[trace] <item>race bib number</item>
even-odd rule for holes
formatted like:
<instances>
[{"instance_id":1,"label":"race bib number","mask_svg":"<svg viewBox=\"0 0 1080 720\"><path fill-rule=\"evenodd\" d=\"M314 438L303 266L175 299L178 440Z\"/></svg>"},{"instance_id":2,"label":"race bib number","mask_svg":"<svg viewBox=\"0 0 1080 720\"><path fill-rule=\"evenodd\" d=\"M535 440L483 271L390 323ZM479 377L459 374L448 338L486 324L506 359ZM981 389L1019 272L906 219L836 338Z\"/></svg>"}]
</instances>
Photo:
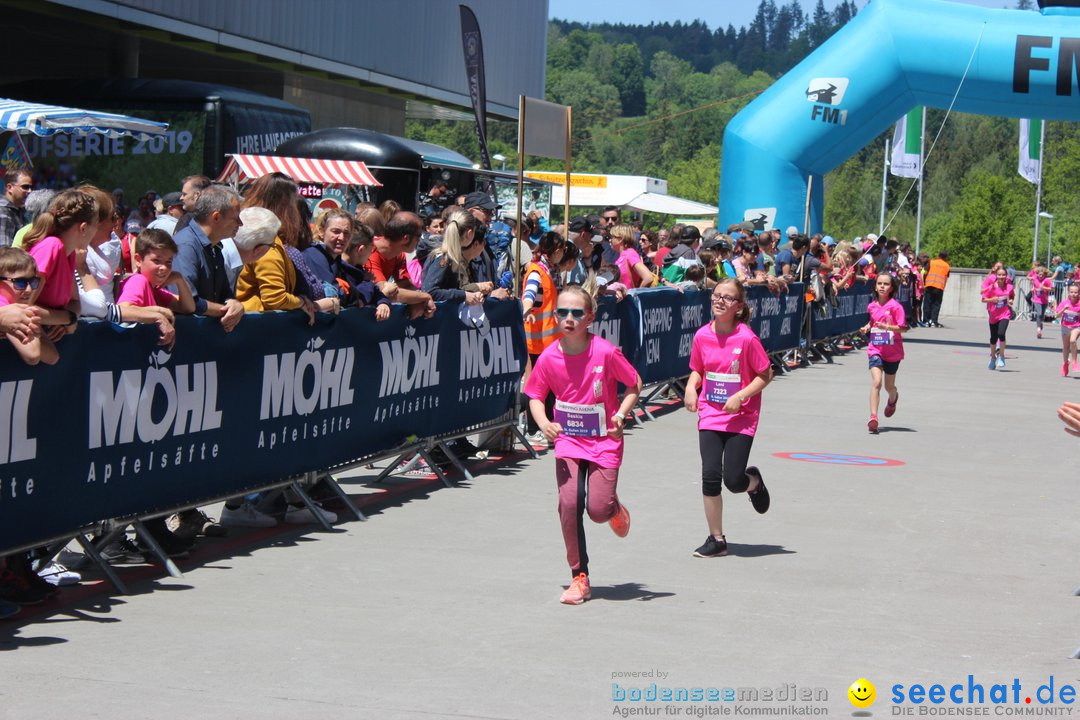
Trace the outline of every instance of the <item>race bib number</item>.
<instances>
[{"instance_id":1,"label":"race bib number","mask_svg":"<svg viewBox=\"0 0 1080 720\"><path fill-rule=\"evenodd\" d=\"M995 300L994 307L998 309L1006 307L1008 303L1008 299L1005 297L1000 297Z\"/></svg>"},{"instance_id":2,"label":"race bib number","mask_svg":"<svg viewBox=\"0 0 1080 720\"><path fill-rule=\"evenodd\" d=\"M730 397L741 389L741 378L738 374L730 373L721 373L707 372L704 381L704 398L707 402L724 405Z\"/></svg>"},{"instance_id":3,"label":"race bib number","mask_svg":"<svg viewBox=\"0 0 1080 720\"><path fill-rule=\"evenodd\" d=\"M1076 324L1080 318L1080 314L1073 312L1065 312L1062 319L1063 323L1070 324Z\"/></svg>"},{"instance_id":4,"label":"race bib number","mask_svg":"<svg viewBox=\"0 0 1080 720\"><path fill-rule=\"evenodd\" d=\"M555 420L562 428L564 434L568 436L581 437L599 437L606 434L606 425L603 405L572 404L556 400L555 408Z\"/></svg>"},{"instance_id":5,"label":"race bib number","mask_svg":"<svg viewBox=\"0 0 1080 720\"><path fill-rule=\"evenodd\" d=\"M893 336L892 331L878 329L876 330L872 330L871 335L871 343L877 346L892 345L893 343Z\"/></svg>"}]
</instances>

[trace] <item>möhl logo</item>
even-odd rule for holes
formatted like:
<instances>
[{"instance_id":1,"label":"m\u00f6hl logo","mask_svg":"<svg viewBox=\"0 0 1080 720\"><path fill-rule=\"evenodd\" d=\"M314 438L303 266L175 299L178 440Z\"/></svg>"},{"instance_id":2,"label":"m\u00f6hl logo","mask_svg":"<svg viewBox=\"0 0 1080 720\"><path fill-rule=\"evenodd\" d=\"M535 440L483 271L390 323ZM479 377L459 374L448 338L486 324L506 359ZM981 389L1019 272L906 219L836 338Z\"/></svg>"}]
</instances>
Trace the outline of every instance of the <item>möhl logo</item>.
<instances>
[{"instance_id":1,"label":"m\u00f6hl logo","mask_svg":"<svg viewBox=\"0 0 1080 720\"><path fill-rule=\"evenodd\" d=\"M402 340L392 340L378 343L382 359L382 371L379 392L379 398L401 393L407 393L413 390L435 386L439 383L439 372L436 364L438 352L439 335L416 336L416 329L410 325L405 330L406 337Z\"/></svg>"},{"instance_id":2,"label":"m\u00f6hl logo","mask_svg":"<svg viewBox=\"0 0 1080 720\"><path fill-rule=\"evenodd\" d=\"M28 415L33 379L0 383L0 417L10 420L6 428L0 428L0 464L11 463L35 459L37 439L28 435Z\"/></svg>"},{"instance_id":3,"label":"m\u00f6hl logo","mask_svg":"<svg viewBox=\"0 0 1080 720\"><path fill-rule=\"evenodd\" d=\"M495 327L485 334L477 330L464 330L460 332L460 341L461 347L459 380L469 380L479 378L487 379L494 375L516 373L520 368L520 362L514 357L511 327Z\"/></svg>"},{"instance_id":4,"label":"m\u00f6hl logo","mask_svg":"<svg viewBox=\"0 0 1080 720\"><path fill-rule=\"evenodd\" d=\"M355 356L353 347L320 350L326 341L319 338L311 338L302 353L285 353L264 356L263 382L260 409L260 420L290 416L294 414L305 416L315 411L345 406L352 403L354 392L351 386Z\"/></svg>"},{"instance_id":5,"label":"m\u00f6hl logo","mask_svg":"<svg viewBox=\"0 0 1080 720\"><path fill-rule=\"evenodd\" d=\"M188 433L221 428L222 414L218 407L216 362L210 362L178 365L172 368L166 367L172 356L161 349L150 354L148 360L150 367L144 371L139 369L91 372L89 386L89 449L134 442L137 431L139 441L146 443L160 441L168 435L179 436Z\"/></svg>"}]
</instances>

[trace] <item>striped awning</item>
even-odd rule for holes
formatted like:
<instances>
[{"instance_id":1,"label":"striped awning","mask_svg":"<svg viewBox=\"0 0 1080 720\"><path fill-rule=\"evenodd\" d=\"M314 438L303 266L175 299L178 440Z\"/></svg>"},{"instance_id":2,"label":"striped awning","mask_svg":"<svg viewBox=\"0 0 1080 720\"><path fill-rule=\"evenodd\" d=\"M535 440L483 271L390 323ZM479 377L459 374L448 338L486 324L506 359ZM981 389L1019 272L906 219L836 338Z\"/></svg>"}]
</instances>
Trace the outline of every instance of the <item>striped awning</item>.
<instances>
[{"instance_id":1,"label":"striped awning","mask_svg":"<svg viewBox=\"0 0 1080 720\"><path fill-rule=\"evenodd\" d=\"M113 137L137 137L141 139L166 134L168 124L122 115L82 109L26 102L12 99L0 98L0 131L28 132L41 136L48 136L58 133L85 134L98 133Z\"/></svg>"},{"instance_id":2,"label":"striped awning","mask_svg":"<svg viewBox=\"0 0 1080 720\"><path fill-rule=\"evenodd\" d=\"M382 185L362 161L298 158L258 155L230 154L228 163L218 179L222 181L230 181L238 173L237 182L247 182L272 172L281 172L300 182L365 186L381 187Z\"/></svg>"}]
</instances>

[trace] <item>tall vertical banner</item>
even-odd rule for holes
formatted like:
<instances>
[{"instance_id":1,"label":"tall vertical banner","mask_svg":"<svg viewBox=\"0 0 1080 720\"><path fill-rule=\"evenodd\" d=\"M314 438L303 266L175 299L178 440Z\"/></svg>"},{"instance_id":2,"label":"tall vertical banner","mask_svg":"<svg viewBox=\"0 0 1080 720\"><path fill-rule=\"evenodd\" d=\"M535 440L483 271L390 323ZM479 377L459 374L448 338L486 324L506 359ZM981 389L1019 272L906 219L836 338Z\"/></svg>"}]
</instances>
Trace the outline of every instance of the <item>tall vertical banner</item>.
<instances>
[{"instance_id":1,"label":"tall vertical banner","mask_svg":"<svg viewBox=\"0 0 1080 720\"><path fill-rule=\"evenodd\" d=\"M1041 177L1042 135L1042 120L1021 118L1019 122L1019 154L1018 173L1027 181L1034 184L1038 184Z\"/></svg>"},{"instance_id":2,"label":"tall vertical banner","mask_svg":"<svg viewBox=\"0 0 1080 720\"><path fill-rule=\"evenodd\" d=\"M490 170L491 166L487 142L486 107L486 92L482 38L477 18L470 8L463 4L459 5L463 48L467 82L475 117L476 130L483 168Z\"/></svg>"},{"instance_id":3,"label":"tall vertical banner","mask_svg":"<svg viewBox=\"0 0 1080 720\"><path fill-rule=\"evenodd\" d=\"M894 129L892 145L891 174L900 177L914 178L920 176L921 162L921 151L922 107L915 107L898 121Z\"/></svg>"},{"instance_id":4,"label":"tall vertical banner","mask_svg":"<svg viewBox=\"0 0 1080 720\"><path fill-rule=\"evenodd\" d=\"M18 132L12 132L0 157L0 167L4 172L2 176L6 177L19 170L32 170L32 161Z\"/></svg>"}]
</instances>

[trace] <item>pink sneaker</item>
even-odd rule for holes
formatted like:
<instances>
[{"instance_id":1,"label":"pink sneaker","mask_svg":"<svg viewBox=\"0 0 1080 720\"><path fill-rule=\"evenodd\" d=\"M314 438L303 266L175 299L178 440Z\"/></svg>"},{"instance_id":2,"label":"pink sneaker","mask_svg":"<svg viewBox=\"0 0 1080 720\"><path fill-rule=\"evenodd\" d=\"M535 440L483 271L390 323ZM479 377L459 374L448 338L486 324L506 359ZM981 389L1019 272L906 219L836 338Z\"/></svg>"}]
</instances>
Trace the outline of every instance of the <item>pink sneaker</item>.
<instances>
[{"instance_id":1,"label":"pink sneaker","mask_svg":"<svg viewBox=\"0 0 1080 720\"><path fill-rule=\"evenodd\" d=\"M1072 364L1072 371L1080 371L1080 361L1076 361L1074 360Z\"/></svg>"},{"instance_id":2,"label":"pink sneaker","mask_svg":"<svg viewBox=\"0 0 1080 720\"><path fill-rule=\"evenodd\" d=\"M879 424L877 415L871 415L868 424L868 431L872 434L877 434L878 432Z\"/></svg>"},{"instance_id":3,"label":"pink sneaker","mask_svg":"<svg viewBox=\"0 0 1080 720\"><path fill-rule=\"evenodd\" d=\"M1037 338L1042 338L1042 329L1040 328L1038 328L1036 334Z\"/></svg>"},{"instance_id":4,"label":"pink sneaker","mask_svg":"<svg viewBox=\"0 0 1080 720\"><path fill-rule=\"evenodd\" d=\"M629 512L625 505L620 502L618 512L609 520L609 524L614 533L621 538L626 537L629 531L631 519Z\"/></svg>"},{"instance_id":5,"label":"pink sneaker","mask_svg":"<svg viewBox=\"0 0 1080 720\"><path fill-rule=\"evenodd\" d=\"M1069 374L1069 366L1068 361L1062 364L1061 371L1061 375L1066 378Z\"/></svg>"},{"instance_id":6,"label":"pink sneaker","mask_svg":"<svg viewBox=\"0 0 1080 720\"><path fill-rule=\"evenodd\" d=\"M579 605L591 598L591 589L587 574L579 573L572 581L569 587L561 595L560 602L564 604Z\"/></svg>"}]
</instances>

